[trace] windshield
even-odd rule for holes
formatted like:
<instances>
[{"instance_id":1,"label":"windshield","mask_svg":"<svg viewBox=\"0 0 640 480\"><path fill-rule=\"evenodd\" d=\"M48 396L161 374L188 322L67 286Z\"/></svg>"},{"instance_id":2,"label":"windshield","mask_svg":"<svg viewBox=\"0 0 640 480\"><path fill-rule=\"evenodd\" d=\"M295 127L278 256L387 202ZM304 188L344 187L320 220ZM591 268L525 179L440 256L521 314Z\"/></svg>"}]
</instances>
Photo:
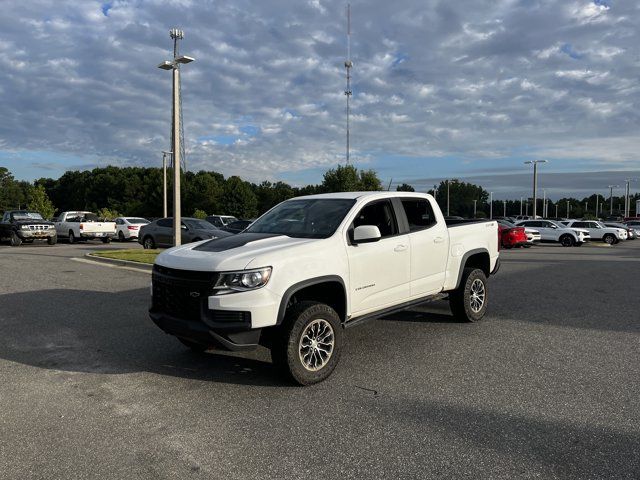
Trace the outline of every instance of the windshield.
<instances>
[{"instance_id":1,"label":"windshield","mask_svg":"<svg viewBox=\"0 0 640 480\"><path fill-rule=\"evenodd\" d=\"M283 202L254 222L245 232L250 233L263 233L280 234L298 238L327 238L333 234L355 203L354 199L297 199Z\"/></svg>"},{"instance_id":2,"label":"windshield","mask_svg":"<svg viewBox=\"0 0 640 480\"><path fill-rule=\"evenodd\" d=\"M24 220L43 220L43 218L41 214L37 212L24 211L20 211L18 212L14 212L12 215L13 219L17 221Z\"/></svg>"},{"instance_id":3,"label":"windshield","mask_svg":"<svg viewBox=\"0 0 640 480\"><path fill-rule=\"evenodd\" d=\"M509 221L502 219L501 219L497 222L508 228L512 228L516 227L516 225Z\"/></svg>"},{"instance_id":4,"label":"windshield","mask_svg":"<svg viewBox=\"0 0 640 480\"><path fill-rule=\"evenodd\" d=\"M142 218L131 218L129 217L125 219L132 224L147 224L150 222L146 219Z\"/></svg>"},{"instance_id":5,"label":"windshield","mask_svg":"<svg viewBox=\"0 0 640 480\"><path fill-rule=\"evenodd\" d=\"M208 222L201 220L189 220L184 222L191 228L195 229L212 230L216 230L216 229L213 225Z\"/></svg>"}]
</instances>

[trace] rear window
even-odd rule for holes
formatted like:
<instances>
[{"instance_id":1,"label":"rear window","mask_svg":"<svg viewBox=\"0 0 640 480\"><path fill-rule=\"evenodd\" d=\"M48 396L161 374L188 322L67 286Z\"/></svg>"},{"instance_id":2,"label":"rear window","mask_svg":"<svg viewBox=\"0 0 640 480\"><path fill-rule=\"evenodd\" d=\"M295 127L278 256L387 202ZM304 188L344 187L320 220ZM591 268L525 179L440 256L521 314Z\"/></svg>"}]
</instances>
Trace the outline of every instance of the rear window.
<instances>
[{"instance_id":1,"label":"rear window","mask_svg":"<svg viewBox=\"0 0 640 480\"><path fill-rule=\"evenodd\" d=\"M146 219L142 218L126 218L127 221L132 224L146 224L150 222Z\"/></svg>"},{"instance_id":2,"label":"rear window","mask_svg":"<svg viewBox=\"0 0 640 480\"><path fill-rule=\"evenodd\" d=\"M436 223L436 220L434 212L429 201L425 199L402 199L402 203L409 225L410 232L420 231L428 228L432 226Z\"/></svg>"}]
</instances>

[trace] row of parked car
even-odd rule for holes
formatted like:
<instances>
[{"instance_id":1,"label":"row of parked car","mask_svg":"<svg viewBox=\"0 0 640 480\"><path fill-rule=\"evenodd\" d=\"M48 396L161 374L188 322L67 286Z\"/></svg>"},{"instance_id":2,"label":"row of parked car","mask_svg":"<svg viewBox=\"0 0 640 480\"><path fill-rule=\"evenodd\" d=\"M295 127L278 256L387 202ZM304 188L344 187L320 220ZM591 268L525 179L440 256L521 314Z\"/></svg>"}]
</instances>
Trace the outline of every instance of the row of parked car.
<instances>
[{"instance_id":1,"label":"row of parked car","mask_svg":"<svg viewBox=\"0 0 640 480\"><path fill-rule=\"evenodd\" d=\"M167 247L172 245L173 218L163 218L152 221L141 217L119 217L112 221L105 221L92 212L84 211L64 211L52 220L47 220L38 212L26 210L12 210L4 212L0 224L0 241L7 241L13 246L19 246L24 243L32 243L37 240L44 240L50 245L55 245L59 239L65 239L69 244L82 240L101 240L104 244L116 239L120 241L137 240L146 248ZM182 237L184 243L212 238L227 236L244 230L252 221L240 220L232 216L214 215L202 220L188 217L182 219Z\"/></svg>"},{"instance_id":2,"label":"row of parked car","mask_svg":"<svg viewBox=\"0 0 640 480\"><path fill-rule=\"evenodd\" d=\"M630 239L636 239L640 234L640 219L623 222L617 222L589 220L563 219L559 220L532 218L526 219L507 217L498 217L502 246L506 248L521 247L528 247L539 242L550 242L559 243L564 247L580 246L589 241L595 240L604 242L611 245Z\"/></svg>"}]
</instances>

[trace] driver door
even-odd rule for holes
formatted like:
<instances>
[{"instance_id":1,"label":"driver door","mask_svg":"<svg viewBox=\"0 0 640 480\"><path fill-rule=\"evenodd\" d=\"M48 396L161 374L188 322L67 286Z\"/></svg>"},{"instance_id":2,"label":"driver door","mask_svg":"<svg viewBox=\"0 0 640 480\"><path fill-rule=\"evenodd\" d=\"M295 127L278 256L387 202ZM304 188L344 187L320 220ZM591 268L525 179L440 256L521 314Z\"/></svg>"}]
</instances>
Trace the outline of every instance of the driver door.
<instances>
[{"instance_id":1,"label":"driver door","mask_svg":"<svg viewBox=\"0 0 640 480\"><path fill-rule=\"evenodd\" d=\"M362 207L354 219L349 231L347 249L350 272L350 300L352 316L360 315L407 301L410 295L410 243L408 234L400 232L398 223L392 202L386 199L371 202ZM376 225L380 231L382 237L375 242L357 244L353 242L353 230L360 225Z\"/></svg>"}]
</instances>

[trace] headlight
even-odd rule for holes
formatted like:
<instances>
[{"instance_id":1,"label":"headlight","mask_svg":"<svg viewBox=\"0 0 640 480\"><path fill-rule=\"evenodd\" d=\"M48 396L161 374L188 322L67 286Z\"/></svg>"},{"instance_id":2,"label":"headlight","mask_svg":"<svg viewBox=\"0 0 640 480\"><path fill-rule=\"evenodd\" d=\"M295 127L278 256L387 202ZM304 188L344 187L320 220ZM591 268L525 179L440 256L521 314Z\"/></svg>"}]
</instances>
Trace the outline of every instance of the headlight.
<instances>
[{"instance_id":1,"label":"headlight","mask_svg":"<svg viewBox=\"0 0 640 480\"><path fill-rule=\"evenodd\" d=\"M55 229L55 226L54 225L50 225L49 224L48 229L53 230L51 229Z\"/></svg>"},{"instance_id":2,"label":"headlight","mask_svg":"<svg viewBox=\"0 0 640 480\"><path fill-rule=\"evenodd\" d=\"M29 225L23 225L19 228L21 228L21 230L30 230L30 229Z\"/></svg>"},{"instance_id":3,"label":"headlight","mask_svg":"<svg viewBox=\"0 0 640 480\"><path fill-rule=\"evenodd\" d=\"M252 290L260 288L267 284L271 276L272 268L270 267L264 267L266 268L221 273L219 278L214 287L214 290L221 290L244 291Z\"/></svg>"}]
</instances>

